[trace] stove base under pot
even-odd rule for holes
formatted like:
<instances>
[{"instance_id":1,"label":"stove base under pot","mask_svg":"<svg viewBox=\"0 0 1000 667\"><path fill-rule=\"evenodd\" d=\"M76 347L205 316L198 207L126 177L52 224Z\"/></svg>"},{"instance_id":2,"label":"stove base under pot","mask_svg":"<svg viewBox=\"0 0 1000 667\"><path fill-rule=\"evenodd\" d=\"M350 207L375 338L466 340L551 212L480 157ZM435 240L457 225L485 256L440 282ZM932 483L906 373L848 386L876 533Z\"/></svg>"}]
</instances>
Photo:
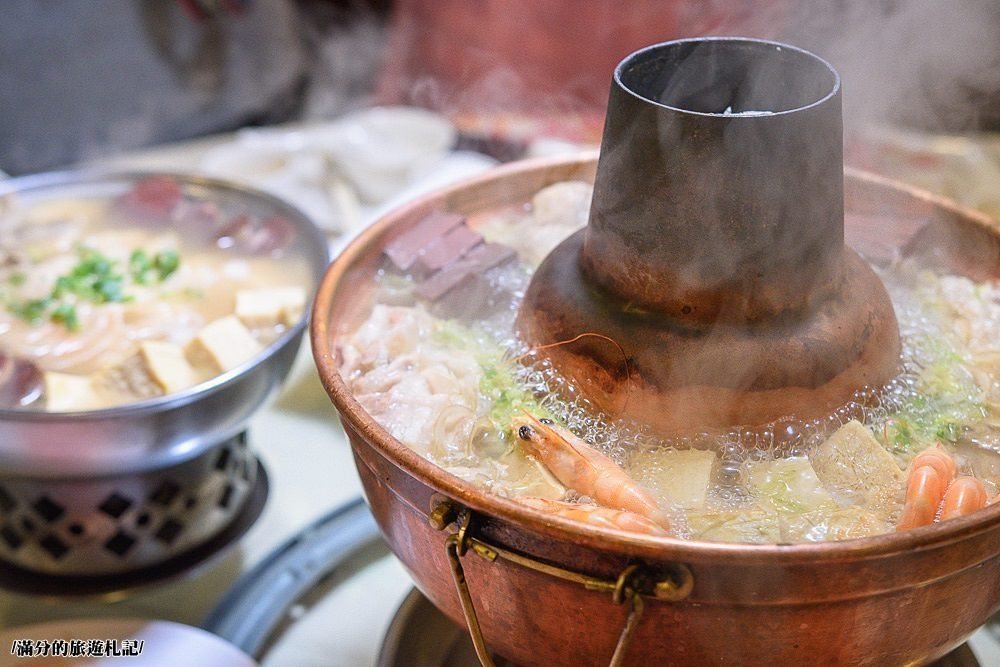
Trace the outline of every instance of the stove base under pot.
<instances>
[{"instance_id":1,"label":"stove base under pot","mask_svg":"<svg viewBox=\"0 0 1000 667\"><path fill-rule=\"evenodd\" d=\"M416 664L428 667L477 667L479 663L471 640L467 632L453 623L416 589L413 589L402 602L387 631L378 659L378 667L402 667ZM967 643L962 645L928 667L979 667L980 663ZM515 667L517 665L491 653L496 667Z\"/></svg>"},{"instance_id":2,"label":"stove base under pot","mask_svg":"<svg viewBox=\"0 0 1000 667\"><path fill-rule=\"evenodd\" d=\"M141 473L115 474L94 478L38 479L0 474L0 587L36 594L75 595L97 594L120 590L183 574L213 556L242 536L260 515L268 494L267 474L248 446L245 432L177 464Z\"/></svg>"}]
</instances>

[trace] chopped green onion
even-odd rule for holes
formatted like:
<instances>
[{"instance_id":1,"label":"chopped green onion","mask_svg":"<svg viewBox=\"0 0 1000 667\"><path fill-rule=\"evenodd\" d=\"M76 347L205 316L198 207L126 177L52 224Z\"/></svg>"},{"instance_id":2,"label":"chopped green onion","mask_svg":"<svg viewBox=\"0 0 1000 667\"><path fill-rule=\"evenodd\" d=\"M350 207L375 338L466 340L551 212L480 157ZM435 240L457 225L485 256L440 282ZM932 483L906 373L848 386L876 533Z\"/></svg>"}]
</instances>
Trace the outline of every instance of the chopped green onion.
<instances>
[{"instance_id":1,"label":"chopped green onion","mask_svg":"<svg viewBox=\"0 0 1000 667\"><path fill-rule=\"evenodd\" d=\"M71 331L79 331L79 324L75 307L67 303L62 303L49 315L52 322L62 324Z\"/></svg>"},{"instance_id":2,"label":"chopped green onion","mask_svg":"<svg viewBox=\"0 0 1000 667\"><path fill-rule=\"evenodd\" d=\"M123 292L123 277L119 276L108 276L108 277L100 279L94 283L93 287L95 294L94 300L98 303L113 302L121 302L125 300L125 296Z\"/></svg>"},{"instance_id":3,"label":"chopped green onion","mask_svg":"<svg viewBox=\"0 0 1000 667\"><path fill-rule=\"evenodd\" d=\"M153 264L146 252L140 249L136 249L132 253L129 260L129 268L133 279L136 283L144 285L148 283L148 273L152 268Z\"/></svg>"},{"instance_id":4,"label":"chopped green onion","mask_svg":"<svg viewBox=\"0 0 1000 667\"><path fill-rule=\"evenodd\" d=\"M40 322L44 313L51 303L51 299L45 298L41 299L34 299L23 302L7 306L10 311L22 319L31 323L36 324Z\"/></svg>"},{"instance_id":5,"label":"chopped green onion","mask_svg":"<svg viewBox=\"0 0 1000 667\"><path fill-rule=\"evenodd\" d=\"M173 250L165 250L157 253L153 262L154 266L158 272L160 281L164 281L177 270L180 264L180 257L178 252Z\"/></svg>"},{"instance_id":6,"label":"chopped green onion","mask_svg":"<svg viewBox=\"0 0 1000 667\"><path fill-rule=\"evenodd\" d=\"M127 276L135 284L146 285L155 280L162 282L177 270L180 264L180 254L174 250L162 250L152 257L141 249L133 250L129 257L127 275L119 270L118 264L95 249L81 246L76 249L79 260L67 274L58 277L48 297L20 302L8 302L6 309L34 325L46 319L52 322L62 324L72 331L79 330L79 324L75 303L82 300L98 304L131 302L135 297L126 292ZM15 286L22 284L27 279L23 274L14 274L8 277L8 282Z\"/></svg>"},{"instance_id":7,"label":"chopped green onion","mask_svg":"<svg viewBox=\"0 0 1000 667\"><path fill-rule=\"evenodd\" d=\"M67 276L61 276L57 278L55 286L52 292L52 298L60 298L66 294L73 294L76 290L76 282L71 278Z\"/></svg>"}]
</instances>

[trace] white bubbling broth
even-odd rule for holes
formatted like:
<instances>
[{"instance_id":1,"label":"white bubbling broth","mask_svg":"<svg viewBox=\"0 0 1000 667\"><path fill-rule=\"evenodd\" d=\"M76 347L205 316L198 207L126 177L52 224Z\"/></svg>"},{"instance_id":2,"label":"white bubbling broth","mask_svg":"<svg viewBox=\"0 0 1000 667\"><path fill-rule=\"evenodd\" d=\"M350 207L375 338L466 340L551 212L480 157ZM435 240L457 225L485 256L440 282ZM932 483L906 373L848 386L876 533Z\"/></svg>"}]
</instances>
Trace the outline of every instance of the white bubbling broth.
<instances>
[{"instance_id":1,"label":"white bubbling broth","mask_svg":"<svg viewBox=\"0 0 1000 667\"><path fill-rule=\"evenodd\" d=\"M556 371L516 340L512 324L533 267L561 240L586 223L589 185L559 184L530 203L473 217L468 224L490 240L516 248L518 259L488 271L487 285L503 285L496 306L470 319L462 308L420 299L416 286L425 278L386 266L379 274L376 303L366 323L337 341L345 362L340 371L359 401L391 434L437 464L480 487L508 497L533 496L585 504L600 502L557 478L522 446L510 423L525 413L551 418L611 460L656 499L672 535L688 539L774 543L848 539L893 531L902 511L909 464L918 453L938 441L955 460L959 474L977 477L990 499L1000 493L1000 285L922 271L908 259L877 268L894 302L903 343L902 373L885 388L869 389L826 419L664 440L638 425L596 411Z\"/></svg>"}]
</instances>

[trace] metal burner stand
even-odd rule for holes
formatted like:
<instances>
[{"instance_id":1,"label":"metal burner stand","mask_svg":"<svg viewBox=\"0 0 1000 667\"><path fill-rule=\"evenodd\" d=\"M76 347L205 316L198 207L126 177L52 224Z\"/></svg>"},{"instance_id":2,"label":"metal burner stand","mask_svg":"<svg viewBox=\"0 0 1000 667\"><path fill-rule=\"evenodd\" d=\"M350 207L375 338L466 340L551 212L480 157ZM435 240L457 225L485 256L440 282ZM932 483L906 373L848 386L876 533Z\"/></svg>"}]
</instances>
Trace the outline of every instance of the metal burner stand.
<instances>
[{"instance_id":1,"label":"metal burner stand","mask_svg":"<svg viewBox=\"0 0 1000 667\"><path fill-rule=\"evenodd\" d=\"M90 595L117 591L181 575L214 556L241 537L260 516L269 492L267 473L248 446L245 431L180 463L146 472L90 478L37 479L21 475L0 474L0 587L24 593L48 595Z\"/></svg>"}]
</instances>

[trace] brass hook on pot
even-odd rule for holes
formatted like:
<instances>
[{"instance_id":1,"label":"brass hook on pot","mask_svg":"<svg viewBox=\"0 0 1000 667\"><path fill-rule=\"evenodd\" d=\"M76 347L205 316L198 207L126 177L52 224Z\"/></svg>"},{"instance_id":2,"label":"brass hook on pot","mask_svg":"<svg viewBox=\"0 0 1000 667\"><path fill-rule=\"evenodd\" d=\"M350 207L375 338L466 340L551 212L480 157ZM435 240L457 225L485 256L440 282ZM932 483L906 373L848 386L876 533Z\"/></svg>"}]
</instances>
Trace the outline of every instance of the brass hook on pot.
<instances>
[{"instance_id":1,"label":"brass hook on pot","mask_svg":"<svg viewBox=\"0 0 1000 667\"><path fill-rule=\"evenodd\" d=\"M632 563L625 568L619 576L615 584L615 588L612 594L612 601L616 604L621 604L628 601L632 604L610 662L610 667L618 667L623 664L625 654L641 619L644 609L644 602L642 597L633 586L635 578L640 574L640 564Z\"/></svg>"},{"instance_id":2,"label":"brass hook on pot","mask_svg":"<svg viewBox=\"0 0 1000 667\"><path fill-rule=\"evenodd\" d=\"M446 498L435 494L428 520L436 530L443 530L454 523L459 528L446 539L445 548L469 633L479 660L483 667L495 667L492 658L488 652L460 558L469 550L491 563L499 558L545 574L584 585L589 590L609 592L615 604L630 603L630 609L610 662L611 667L620 667L644 612L645 597L668 601L681 601L691 593L694 582L690 569L679 563L672 564L670 574L659 578L654 576L652 569L641 563L630 563L614 581L598 578L538 561L534 559L485 542L471 535L473 512Z\"/></svg>"},{"instance_id":3,"label":"brass hook on pot","mask_svg":"<svg viewBox=\"0 0 1000 667\"><path fill-rule=\"evenodd\" d=\"M461 562L461 554L464 550L463 539L459 537L459 532L449 536L446 541L446 550L468 630L473 643L476 654L483 667L494 667L494 662L488 652L464 573L464 569Z\"/></svg>"}]
</instances>

